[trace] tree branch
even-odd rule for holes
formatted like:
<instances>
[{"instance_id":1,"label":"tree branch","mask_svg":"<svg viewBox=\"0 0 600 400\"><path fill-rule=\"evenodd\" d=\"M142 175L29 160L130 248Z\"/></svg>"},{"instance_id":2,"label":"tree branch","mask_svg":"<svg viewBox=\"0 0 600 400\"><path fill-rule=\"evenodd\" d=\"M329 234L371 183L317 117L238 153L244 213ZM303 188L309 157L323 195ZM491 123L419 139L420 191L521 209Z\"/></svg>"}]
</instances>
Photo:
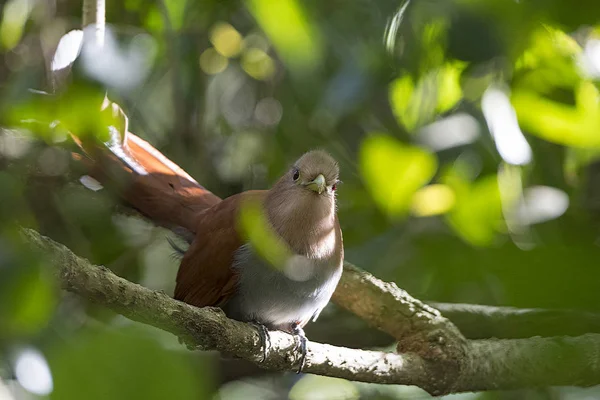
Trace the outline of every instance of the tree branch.
<instances>
[{"instance_id":1,"label":"tree branch","mask_svg":"<svg viewBox=\"0 0 600 400\"><path fill-rule=\"evenodd\" d=\"M401 347L421 352L400 354L348 349L313 342L309 343L305 372L366 382L416 385L435 395L454 392L496 389L511 389L544 385L573 385L586 386L600 384L600 335L590 334L574 338L537 338L510 340L467 341L457 335L457 329L435 310L412 298L394 285L382 282L355 267L347 266L342 283L346 289L355 288L365 296L360 295L363 305L346 307L364 313L371 322L404 338ZM228 319L221 310L209 307L196 308L118 277L104 267L94 266L84 259L78 257L65 247L31 230L23 229L22 235L46 256L56 268L58 279L63 289L70 291L134 320L174 333L183 339L190 348L212 349L250 361L270 370L293 370L298 360L297 343L293 336L282 332L271 332L271 346L266 360L260 362L262 351L257 329L251 325ZM396 324L403 320L411 326L405 329ZM390 322L385 319L395 316L394 310L402 315ZM381 299L377 300L377 292L381 290ZM368 315L367 310L380 312ZM456 369L447 369L452 364Z\"/></svg>"},{"instance_id":2,"label":"tree branch","mask_svg":"<svg viewBox=\"0 0 600 400\"><path fill-rule=\"evenodd\" d=\"M94 28L94 36L90 39L98 46L102 47L104 43L105 29L105 0L84 0L82 10L82 27L85 29L88 25L92 25Z\"/></svg>"},{"instance_id":3,"label":"tree branch","mask_svg":"<svg viewBox=\"0 0 600 400\"><path fill-rule=\"evenodd\" d=\"M570 310L536 309L532 308L526 309L469 304L441 303L433 302L429 304L437 309L457 326L463 335L470 339L501 338L507 339L520 338L526 338L534 336L575 336L587 333L600 333L600 315L590 312Z\"/></svg>"}]
</instances>

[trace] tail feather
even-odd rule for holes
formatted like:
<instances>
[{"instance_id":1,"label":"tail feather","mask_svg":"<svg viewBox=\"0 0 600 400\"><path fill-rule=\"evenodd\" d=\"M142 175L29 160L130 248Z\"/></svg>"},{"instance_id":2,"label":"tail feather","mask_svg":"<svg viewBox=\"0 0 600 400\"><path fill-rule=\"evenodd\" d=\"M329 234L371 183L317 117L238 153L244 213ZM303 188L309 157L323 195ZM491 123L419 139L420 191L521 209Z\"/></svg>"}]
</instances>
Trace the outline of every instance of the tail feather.
<instances>
[{"instance_id":1,"label":"tail feather","mask_svg":"<svg viewBox=\"0 0 600 400\"><path fill-rule=\"evenodd\" d=\"M126 118L120 109L116 106L125 120L120 129L110 126L110 142L103 146L91 146L81 142L77 137L73 137L75 141L88 157L86 161L90 172L89 174L106 186L116 187L118 194L131 206L157 224L182 233L181 228L195 234L197 214L222 200L203 187L180 167L167 158L147 142L128 131Z\"/></svg>"}]
</instances>

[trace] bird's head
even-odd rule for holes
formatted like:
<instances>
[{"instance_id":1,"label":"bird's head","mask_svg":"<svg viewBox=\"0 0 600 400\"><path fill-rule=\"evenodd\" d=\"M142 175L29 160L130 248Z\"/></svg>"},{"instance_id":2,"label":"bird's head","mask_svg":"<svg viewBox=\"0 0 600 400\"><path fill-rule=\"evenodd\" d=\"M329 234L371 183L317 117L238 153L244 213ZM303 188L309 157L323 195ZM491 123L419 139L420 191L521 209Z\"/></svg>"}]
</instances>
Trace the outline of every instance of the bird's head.
<instances>
[{"instance_id":1,"label":"bird's head","mask_svg":"<svg viewBox=\"0 0 600 400\"><path fill-rule=\"evenodd\" d=\"M302 155L271 189L267 202L271 207L271 212L289 218L296 215L306 221L310 221L332 215L335 210L336 189L339 182L339 168L337 163L327 152L320 150L313 150Z\"/></svg>"},{"instance_id":2,"label":"bird's head","mask_svg":"<svg viewBox=\"0 0 600 400\"><path fill-rule=\"evenodd\" d=\"M320 150L314 150L303 154L294 164L287 175L289 186L306 191L314 195L333 197L337 188L339 181L339 169L338 164L327 152ZM287 178L284 176L283 181Z\"/></svg>"},{"instance_id":3,"label":"bird's head","mask_svg":"<svg viewBox=\"0 0 600 400\"><path fill-rule=\"evenodd\" d=\"M277 231L298 254L310 255L311 258L320 258L332 254L337 243L335 233L336 191L339 180L339 168L337 163L327 152L320 150L313 150L302 155L269 191L265 204L271 222Z\"/></svg>"}]
</instances>

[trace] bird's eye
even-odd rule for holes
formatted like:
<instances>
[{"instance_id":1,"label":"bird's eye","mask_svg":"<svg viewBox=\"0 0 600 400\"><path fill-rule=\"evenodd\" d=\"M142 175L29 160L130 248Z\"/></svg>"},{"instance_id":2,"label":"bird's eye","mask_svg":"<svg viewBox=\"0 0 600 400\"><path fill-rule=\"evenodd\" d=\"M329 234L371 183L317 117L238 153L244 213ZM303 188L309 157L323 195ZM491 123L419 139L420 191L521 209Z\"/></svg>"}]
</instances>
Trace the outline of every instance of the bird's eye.
<instances>
[{"instance_id":1,"label":"bird's eye","mask_svg":"<svg viewBox=\"0 0 600 400\"><path fill-rule=\"evenodd\" d=\"M296 181L299 179L299 174L300 176L299 170L295 169L297 170L294 170L293 176L293 180Z\"/></svg>"}]
</instances>

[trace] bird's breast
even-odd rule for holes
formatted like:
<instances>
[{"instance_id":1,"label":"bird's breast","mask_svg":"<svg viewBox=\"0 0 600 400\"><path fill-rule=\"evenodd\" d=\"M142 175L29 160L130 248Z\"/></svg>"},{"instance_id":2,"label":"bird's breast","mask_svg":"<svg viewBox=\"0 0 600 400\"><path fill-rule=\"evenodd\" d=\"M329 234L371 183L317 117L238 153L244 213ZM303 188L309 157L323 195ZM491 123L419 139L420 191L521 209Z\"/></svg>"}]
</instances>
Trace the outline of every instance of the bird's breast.
<instances>
[{"instance_id":1,"label":"bird's breast","mask_svg":"<svg viewBox=\"0 0 600 400\"><path fill-rule=\"evenodd\" d=\"M316 317L329 301L336 287L342 273L342 262L334 256L320 259L314 259L299 255L293 256L282 270L271 266L254 253L250 245L246 244L240 247L236 253L233 267L238 275L238 286L235 294L224 307L226 313L232 318L244 321L257 321L275 329L284 329L292 323L299 323L303 324Z\"/></svg>"}]
</instances>

